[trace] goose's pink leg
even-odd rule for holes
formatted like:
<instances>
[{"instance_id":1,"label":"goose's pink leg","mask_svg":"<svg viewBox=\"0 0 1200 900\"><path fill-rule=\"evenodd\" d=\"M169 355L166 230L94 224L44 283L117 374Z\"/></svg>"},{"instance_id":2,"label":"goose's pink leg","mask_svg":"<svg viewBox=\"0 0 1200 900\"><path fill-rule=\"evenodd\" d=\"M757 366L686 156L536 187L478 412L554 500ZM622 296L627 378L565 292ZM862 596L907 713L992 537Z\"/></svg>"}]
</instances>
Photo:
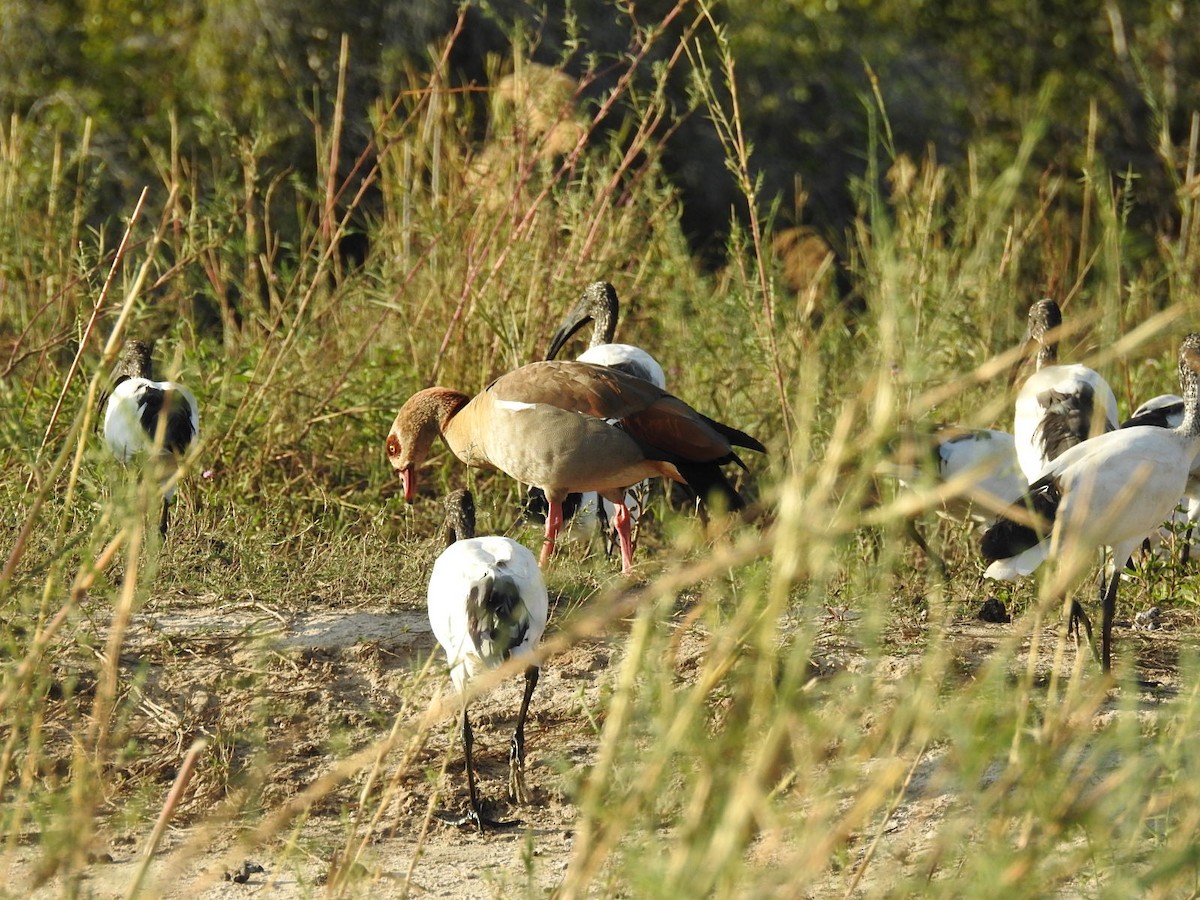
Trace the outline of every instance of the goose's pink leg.
<instances>
[{"instance_id":1,"label":"goose's pink leg","mask_svg":"<svg viewBox=\"0 0 1200 900\"><path fill-rule=\"evenodd\" d=\"M556 538L563 524L563 507L561 501L554 501L547 498L548 510L546 518L545 537L539 561L543 568L547 565L555 549Z\"/></svg>"},{"instance_id":2,"label":"goose's pink leg","mask_svg":"<svg viewBox=\"0 0 1200 900\"><path fill-rule=\"evenodd\" d=\"M622 561L622 574L629 575L633 572L632 519L624 502L615 502L614 527L617 533Z\"/></svg>"}]
</instances>

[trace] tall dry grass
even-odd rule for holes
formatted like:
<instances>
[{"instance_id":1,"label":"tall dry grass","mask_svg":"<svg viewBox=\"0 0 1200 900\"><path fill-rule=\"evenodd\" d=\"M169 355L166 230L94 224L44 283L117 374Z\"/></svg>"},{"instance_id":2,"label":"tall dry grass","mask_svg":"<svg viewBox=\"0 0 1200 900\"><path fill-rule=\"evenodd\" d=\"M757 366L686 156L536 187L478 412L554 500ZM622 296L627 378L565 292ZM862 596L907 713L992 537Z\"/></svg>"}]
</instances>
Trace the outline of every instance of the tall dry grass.
<instances>
[{"instance_id":1,"label":"tall dry grass","mask_svg":"<svg viewBox=\"0 0 1200 900\"><path fill-rule=\"evenodd\" d=\"M595 278L616 282L624 300L621 339L655 348L674 392L769 443L748 488L765 510L759 522L709 534L670 512L643 544L653 578L635 590L576 560L551 573L551 589L570 607L543 650L548 657L614 628L628 631L597 726L595 762L577 778L575 839L559 895L701 896L1094 894L1175 896L1195 892L1194 651L1179 642L1177 692L1148 699L1133 688L1134 653L1120 646L1118 693L1085 661L1049 671L1037 661L1055 599L1031 586L1004 595L1021 615L995 649L980 654L957 628L985 593L970 533L943 526L938 540L957 577L935 579L901 538L906 517L933 497L899 498L875 476L898 431L939 420L1005 426L1009 410L1001 356L1021 332L1024 308L1045 289L1057 292L1071 324L1070 353L1108 373L1125 407L1173 386L1175 336L1196 320L1193 196L1180 192L1182 233L1162 236L1154 265L1131 267L1122 210L1128 185L1089 155L1079 205L1064 176L1048 173L1032 194L1027 160L1041 135L1036 118L1004 171L956 170L894 154L879 97L869 107L876 133L847 260L863 309L852 313L829 288L809 299L786 294L739 118L735 62L719 39L716 59L685 39L656 77L687 61L695 75L695 114L711 116L753 216L732 238L727 268L705 275L689 260L654 138L671 121L661 93L625 80L594 105L563 95L548 127L495 129L484 148L471 146L441 50L412 90L376 111L373 153L347 159L340 115L316 124L321 172L313 185L262 168L254 142L230 136L229 164L210 170L176 143L159 149L161 181L100 220L87 203L97 172L86 129L43 142L35 123L11 118L0 132L0 387L3 682L0 686L0 828L8 864L28 839L39 842L39 878L59 877L76 894L100 826L122 821L154 848L171 821L191 826L159 882L140 873L129 894L153 895L226 828L243 832L228 858L271 840L302 860L305 818L335 809L345 820L326 892L361 892L354 866L390 828L398 795L454 701L426 702L437 663L415 666L386 716L325 736L321 771L289 793L272 778L289 740L307 725L303 705L278 688L290 664L266 645L211 687L261 699L238 717L157 703L156 666L186 667L194 646L159 642L156 661L127 659L130 624L147 608L201 611L239 604L295 612L317 595L350 611L372 602L420 605L437 505L400 506L379 443L399 402L434 381L474 391L497 373L537 357L561 311ZM159 337L161 363L202 398L202 434L165 547L146 527L151 492L113 474L92 431L97 393L122 336ZM1182 621L1194 615L1194 576L1180 573L1171 592L1136 582L1123 604L1173 603ZM472 475L498 524L515 508L516 490L505 478ZM365 221L372 253L357 269L338 256L342 237ZM465 477L445 453L428 473L437 494ZM704 645L693 675L679 677L685 630ZM681 3L668 18L688 16L687 35L718 26ZM624 135L596 128L616 108L632 111ZM362 206L368 184L384 198L377 211Z\"/></svg>"}]
</instances>

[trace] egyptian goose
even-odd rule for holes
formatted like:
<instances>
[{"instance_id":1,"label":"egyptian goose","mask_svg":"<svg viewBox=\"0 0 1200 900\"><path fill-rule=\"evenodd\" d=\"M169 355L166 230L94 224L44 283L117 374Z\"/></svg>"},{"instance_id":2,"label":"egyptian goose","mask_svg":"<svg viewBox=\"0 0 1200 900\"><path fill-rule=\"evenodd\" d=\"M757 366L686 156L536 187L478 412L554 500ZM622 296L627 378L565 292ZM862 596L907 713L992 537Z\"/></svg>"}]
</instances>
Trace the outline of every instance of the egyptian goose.
<instances>
[{"instance_id":1,"label":"egyptian goose","mask_svg":"<svg viewBox=\"0 0 1200 900\"><path fill-rule=\"evenodd\" d=\"M513 540L498 536L475 537L475 510L470 492L458 489L446 497L446 548L434 563L428 587L428 612L432 631L445 652L456 689L463 694L469 681L483 671L496 668L509 659L529 655L540 641L548 619L548 594L536 558L527 548ZM514 802L528 804L531 797L525 781L524 729L530 702L541 669L533 662L525 669L525 688L510 748L509 791ZM481 816L472 757L473 735L464 698L462 714L462 740L468 784L469 808L463 817L449 820L456 825L472 824L481 832L487 827L504 827L518 823L486 819Z\"/></svg>"},{"instance_id":2,"label":"egyptian goose","mask_svg":"<svg viewBox=\"0 0 1200 900\"><path fill-rule=\"evenodd\" d=\"M414 498L417 469L427 456L435 436L440 433L455 456L470 466L496 469L543 490L549 502L541 564L547 564L563 521L562 504L568 493L594 490L613 503L624 574L632 571L631 524L624 500L625 488L645 478L661 475L686 484L701 498L718 492L731 510L745 505L719 466L732 462L746 468L732 448L738 446L765 452L763 445L743 432L710 419L649 382L610 368L579 362L549 361L528 364L496 379L474 398L441 386L415 393L401 408L387 437L386 450L390 463L400 473L406 500Z\"/></svg>"},{"instance_id":3,"label":"egyptian goose","mask_svg":"<svg viewBox=\"0 0 1200 900\"><path fill-rule=\"evenodd\" d=\"M553 360L571 336L590 321L594 324L589 346L576 360L617 369L650 382L661 389L666 390L665 372L655 358L641 348L627 344L613 343L619 312L619 300L614 286L607 282L595 282L588 286L575 306L570 310L550 342L545 359ZM611 554L615 540L615 505L593 491L581 494L571 493L564 502L564 520L572 532L590 536L598 526L603 533L606 552ZM631 528L639 521L648 491L648 481L643 481L626 491L625 502L630 516ZM544 523L548 505L540 489L532 487L526 498L526 518Z\"/></svg>"},{"instance_id":4,"label":"egyptian goose","mask_svg":"<svg viewBox=\"0 0 1200 900\"><path fill-rule=\"evenodd\" d=\"M1121 573L1135 548L1171 514L1186 488L1192 464L1200 447L1200 334L1190 334L1181 342L1179 373L1185 404L1183 419L1176 427L1133 426L1099 435L1070 448L1050 463L1042 477L1030 486L1027 495L983 535L982 554L991 564L985 573L988 578L1011 580L1030 574L1049 556L1064 557L1096 547L1112 548L1113 572L1102 595L1102 667L1107 671L1111 665L1111 631ZM1072 605L1071 625L1076 632L1081 620L1091 636L1090 621L1077 602ZM1029 525L1027 510L1040 522L1040 528ZM1102 567L1102 590L1106 578Z\"/></svg>"},{"instance_id":5,"label":"egyptian goose","mask_svg":"<svg viewBox=\"0 0 1200 900\"><path fill-rule=\"evenodd\" d=\"M100 403L105 406L104 437L110 452L124 466L137 457L147 458L163 487L163 501L159 533L165 537L168 528L169 506L176 489L176 477L180 459L186 454L198 435L198 406L194 395L183 385L170 381L154 381L152 371L152 346L139 340L130 340L125 343L118 361L113 390Z\"/></svg>"},{"instance_id":6,"label":"egyptian goose","mask_svg":"<svg viewBox=\"0 0 1200 900\"><path fill-rule=\"evenodd\" d=\"M1029 484L1038 480L1048 464L1067 449L1087 439L1116 428L1119 419L1115 395L1105 380L1094 370L1080 364L1057 364L1058 332L1063 321L1057 302L1045 298L1030 307L1024 345L1036 344L1035 370L1019 391L1015 404L1014 433L1018 462Z\"/></svg>"}]
</instances>

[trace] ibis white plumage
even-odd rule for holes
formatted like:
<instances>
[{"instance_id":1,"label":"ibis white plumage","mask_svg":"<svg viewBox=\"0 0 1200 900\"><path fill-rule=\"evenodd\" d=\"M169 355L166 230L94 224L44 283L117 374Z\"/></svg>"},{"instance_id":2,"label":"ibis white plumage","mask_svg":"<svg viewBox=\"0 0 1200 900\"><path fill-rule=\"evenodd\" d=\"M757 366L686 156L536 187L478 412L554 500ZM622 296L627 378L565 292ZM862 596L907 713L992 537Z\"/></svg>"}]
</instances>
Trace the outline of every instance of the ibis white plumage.
<instances>
[{"instance_id":1,"label":"ibis white plumage","mask_svg":"<svg viewBox=\"0 0 1200 900\"><path fill-rule=\"evenodd\" d=\"M1179 374L1185 404L1182 420L1174 429L1143 425L1105 433L1073 446L1057 457L1018 503L984 534L982 555L991 563L985 574L990 578L1012 580L1032 573L1049 557L1069 560L1090 549L1108 547L1112 550L1113 572L1102 592L1101 662L1105 671L1111 667L1111 633L1120 574L1137 545L1170 515L1186 488L1192 464L1200 447L1200 334L1190 334L1181 342ZM1090 622L1077 602L1072 609L1072 626L1081 618L1090 633ZM1103 588L1106 578L1103 567L1100 580Z\"/></svg>"},{"instance_id":2,"label":"ibis white plumage","mask_svg":"<svg viewBox=\"0 0 1200 900\"><path fill-rule=\"evenodd\" d=\"M1056 302L1050 299L1042 299L1030 308L1024 346L1036 344L1035 371L1023 385L1016 399L1013 431L1019 464L1029 483L1036 482L1049 463L1072 446L1117 427L1118 413L1115 395L1103 377L1091 368L1078 364L1058 364L1057 359L1058 332L1062 324L1061 312Z\"/></svg>"},{"instance_id":3,"label":"ibis white plumage","mask_svg":"<svg viewBox=\"0 0 1200 900\"><path fill-rule=\"evenodd\" d=\"M915 441L927 441L928 469L921 465L922 459L912 460L899 475L901 483L907 487L915 486L925 470L940 485L958 485L959 489L944 499L940 513L955 519L991 522L995 511L1009 505L1023 495L1028 485L1021 471L1016 453L1014 436L1004 431L951 425L940 428L931 436L913 437Z\"/></svg>"},{"instance_id":4,"label":"ibis white plumage","mask_svg":"<svg viewBox=\"0 0 1200 900\"><path fill-rule=\"evenodd\" d=\"M1013 435L999 430L949 425L940 427L932 434L917 432L904 434L893 455L894 463L886 466L883 473L897 478L904 489L912 490L922 487L936 488L941 496L938 515L961 521L989 522L997 511L1017 500L1028 486L1018 464ZM913 520L908 520L907 533L931 561L938 565L944 576L947 572L945 561L932 551Z\"/></svg>"},{"instance_id":5,"label":"ibis white plumage","mask_svg":"<svg viewBox=\"0 0 1200 900\"><path fill-rule=\"evenodd\" d=\"M139 340L128 340L118 360L113 389L104 404L104 437L110 452L124 466L139 458L145 460L148 468L162 485L163 493L160 533L165 536L167 532L170 503L175 493L179 463L196 440L199 430L198 403L189 389L174 381L154 381L152 371L152 346Z\"/></svg>"},{"instance_id":6,"label":"ibis white plumage","mask_svg":"<svg viewBox=\"0 0 1200 900\"><path fill-rule=\"evenodd\" d=\"M452 680L460 693L465 690L470 679L513 658L528 656L541 640L548 618L548 596L538 562L530 550L513 540L498 536L475 537L474 503L469 492L459 489L446 498L448 545L435 561L428 587L428 612L432 631L446 654ZM530 702L541 669L532 661L525 670L525 689L510 747L509 792L515 802L526 805L531 798L525 780L524 729ZM464 698L462 713L462 739L468 783L469 809L455 824L472 824L480 830L516 824L487 819L481 815L472 757L473 735Z\"/></svg>"},{"instance_id":7,"label":"ibis white plumage","mask_svg":"<svg viewBox=\"0 0 1200 900\"><path fill-rule=\"evenodd\" d=\"M1186 528L1181 560L1186 565L1192 552L1192 534L1200 517L1200 453L1193 461L1182 503L1185 508L1183 512L1176 510L1158 534L1150 536L1152 542L1166 533L1175 531L1178 524L1184 524ZM1184 399L1176 394L1164 394L1152 398L1139 406L1129 418L1121 424L1121 429L1142 425L1169 428L1178 427L1184 416Z\"/></svg>"}]
</instances>

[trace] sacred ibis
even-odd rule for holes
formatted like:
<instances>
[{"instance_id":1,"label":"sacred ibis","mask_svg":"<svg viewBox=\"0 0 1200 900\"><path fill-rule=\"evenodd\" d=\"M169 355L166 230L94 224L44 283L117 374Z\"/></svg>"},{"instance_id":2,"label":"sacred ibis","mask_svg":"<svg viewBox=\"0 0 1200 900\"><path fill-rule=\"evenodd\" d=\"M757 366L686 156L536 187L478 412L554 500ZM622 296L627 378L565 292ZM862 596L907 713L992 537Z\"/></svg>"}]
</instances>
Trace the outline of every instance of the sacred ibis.
<instances>
[{"instance_id":1,"label":"sacred ibis","mask_svg":"<svg viewBox=\"0 0 1200 900\"><path fill-rule=\"evenodd\" d=\"M613 343L619 315L619 301L615 287L609 282L595 282L588 286L575 306L569 311L550 342L545 359L554 359L570 337L590 321L593 326L588 348L576 360L611 367L648 381L661 389L666 389L665 373L656 359L640 347L622 343ZM572 493L564 502L564 520L570 533L589 537L598 527L604 539L606 553L611 555L617 536L615 530L615 504L594 492ZM633 528L639 520L649 491L649 482L644 480L626 491L625 501ZM531 487L526 497L525 516L532 521L544 522L548 507L544 494L536 487Z\"/></svg>"},{"instance_id":2,"label":"sacred ibis","mask_svg":"<svg viewBox=\"0 0 1200 900\"><path fill-rule=\"evenodd\" d=\"M990 563L985 576L1009 581L1033 573L1048 557L1069 565L1089 549L1109 547L1113 553L1111 579L1101 570L1102 603L1101 664L1106 672L1111 666L1111 633L1120 576L1134 549L1171 514L1186 489L1193 461L1200 450L1200 334L1192 333L1183 339L1179 357L1179 374L1184 402L1183 420L1174 428L1139 425L1101 434L1072 447L1053 460L1025 495L984 534L981 553ZM1080 620L1091 637L1091 622L1077 601L1072 605L1071 624L1077 635Z\"/></svg>"},{"instance_id":3,"label":"sacred ibis","mask_svg":"<svg viewBox=\"0 0 1200 900\"><path fill-rule=\"evenodd\" d=\"M124 345L115 371L112 392L100 401L105 406L104 423L104 439L111 453L123 466L138 458L146 460L147 467L160 482L163 492L160 532L165 538L168 527L169 507L176 490L179 464L197 438L199 423L197 402L190 390L174 381L154 381L152 371L152 346L139 340L129 340Z\"/></svg>"},{"instance_id":4,"label":"sacred ibis","mask_svg":"<svg viewBox=\"0 0 1200 900\"><path fill-rule=\"evenodd\" d=\"M487 819L481 815L472 756L473 736L464 693L470 680L482 672L497 668L507 660L531 655L545 631L548 615L548 597L543 577L533 553L517 542L501 536L475 537L475 511L470 492L458 489L446 497L446 537L448 545L435 561L428 587L428 612L432 631L446 654L453 683L463 697L462 738L468 784L469 808L463 818L452 820L453 824L473 824L476 828L503 827L517 823ZM528 804L531 796L525 781L524 729L530 703L541 669L533 661L525 668L525 688L510 748L509 771L509 794L516 803Z\"/></svg>"},{"instance_id":5,"label":"sacred ibis","mask_svg":"<svg viewBox=\"0 0 1200 900\"><path fill-rule=\"evenodd\" d=\"M1017 394L1013 431L1019 464L1028 482L1032 484L1040 477L1047 464L1069 448L1087 439L1116 428L1119 419L1115 395L1105 380L1091 368L1078 364L1058 364L1057 359L1059 333L1062 323L1061 312L1056 302L1050 299L1042 299L1030 308L1023 346L1036 345L1035 370Z\"/></svg>"}]
</instances>

